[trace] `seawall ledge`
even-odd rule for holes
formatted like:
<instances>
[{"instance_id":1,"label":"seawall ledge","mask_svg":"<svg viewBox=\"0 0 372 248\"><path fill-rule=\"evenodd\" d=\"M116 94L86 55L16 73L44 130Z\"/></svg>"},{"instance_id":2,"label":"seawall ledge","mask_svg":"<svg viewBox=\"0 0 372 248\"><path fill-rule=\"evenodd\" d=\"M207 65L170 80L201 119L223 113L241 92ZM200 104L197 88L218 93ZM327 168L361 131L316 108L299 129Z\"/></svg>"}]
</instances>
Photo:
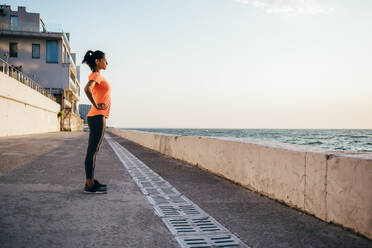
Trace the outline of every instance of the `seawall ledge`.
<instances>
[{"instance_id":1,"label":"seawall ledge","mask_svg":"<svg viewBox=\"0 0 372 248\"><path fill-rule=\"evenodd\" d=\"M124 129L108 128L109 132L127 139L140 145L159 152L170 157L181 160L206 170L271 198L285 203L290 206L313 215L322 220L335 223L359 233L371 239L372 235L372 178L372 153L341 152L306 146L271 142L261 142L234 138L199 136L187 136L169 135Z\"/></svg>"},{"instance_id":2,"label":"seawall ledge","mask_svg":"<svg viewBox=\"0 0 372 248\"><path fill-rule=\"evenodd\" d=\"M163 133L156 132L142 131L127 129L120 129L125 130L132 132L152 134L163 136L172 137L175 139L182 137L194 137L204 139L214 139L234 142L239 143L255 145L285 150L300 152L308 152L327 155L330 157L335 156L342 156L346 157L359 158L368 160L372 160L372 152L364 152L344 151L334 150L317 147L313 146L305 145L292 144L280 142L272 141L265 141L257 140L246 138L224 137L211 136L189 135L179 135ZM109 128L114 128L113 126Z\"/></svg>"}]
</instances>

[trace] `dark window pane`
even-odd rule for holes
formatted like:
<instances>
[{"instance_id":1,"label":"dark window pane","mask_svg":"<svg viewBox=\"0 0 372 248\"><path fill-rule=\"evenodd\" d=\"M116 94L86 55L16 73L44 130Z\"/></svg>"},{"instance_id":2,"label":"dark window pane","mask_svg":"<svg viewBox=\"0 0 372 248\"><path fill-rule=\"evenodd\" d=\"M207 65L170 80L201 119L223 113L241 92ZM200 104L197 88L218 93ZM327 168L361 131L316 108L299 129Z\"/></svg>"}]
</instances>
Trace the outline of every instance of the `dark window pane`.
<instances>
[{"instance_id":1,"label":"dark window pane","mask_svg":"<svg viewBox=\"0 0 372 248\"><path fill-rule=\"evenodd\" d=\"M17 49L17 43L9 43L9 57L16 57L18 56Z\"/></svg>"},{"instance_id":2,"label":"dark window pane","mask_svg":"<svg viewBox=\"0 0 372 248\"><path fill-rule=\"evenodd\" d=\"M32 58L40 58L40 44L32 44Z\"/></svg>"},{"instance_id":3,"label":"dark window pane","mask_svg":"<svg viewBox=\"0 0 372 248\"><path fill-rule=\"evenodd\" d=\"M58 41L46 41L46 62L49 63L58 63Z\"/></svg>"}]
</instances>

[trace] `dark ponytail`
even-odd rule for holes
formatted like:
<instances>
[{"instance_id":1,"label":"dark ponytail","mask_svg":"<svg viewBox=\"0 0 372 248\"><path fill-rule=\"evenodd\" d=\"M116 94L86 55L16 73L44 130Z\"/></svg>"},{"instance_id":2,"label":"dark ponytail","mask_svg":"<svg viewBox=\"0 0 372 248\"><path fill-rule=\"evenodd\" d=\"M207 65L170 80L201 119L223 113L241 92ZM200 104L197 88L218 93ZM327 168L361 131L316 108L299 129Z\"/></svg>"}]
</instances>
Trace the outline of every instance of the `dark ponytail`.
<instances>
[{"instance_id":1,"label":"dark ponytail","mask_svg":"<svg viewBox=\"0 0 372 248\"><path fill-rule=\"evenodd\" d=\"M94 51L88 50L85 55L83 60L82 63L86 63L90 68L92 71L96 71L96 64L95 60L97 59L101 59L103 58L105 54L101 51L97 50L93 52Z\"/></svg>"}]
</instances>

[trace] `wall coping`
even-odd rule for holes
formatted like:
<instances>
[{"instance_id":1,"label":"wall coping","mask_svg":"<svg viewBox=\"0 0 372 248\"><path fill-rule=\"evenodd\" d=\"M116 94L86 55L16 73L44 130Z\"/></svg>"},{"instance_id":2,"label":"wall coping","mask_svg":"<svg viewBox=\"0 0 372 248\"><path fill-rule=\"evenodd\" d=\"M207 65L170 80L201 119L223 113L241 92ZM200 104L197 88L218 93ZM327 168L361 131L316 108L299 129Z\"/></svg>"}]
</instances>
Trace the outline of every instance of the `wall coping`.
<instances>
[{"instance_id":1,"label":"wall coping","mask_svg":"<svg viewBox=\"0 0 372 248\"><path fill-rule=\"evenodd\" d=\"M344 151L340 151L304 145L292 144L274 141L265 141L255 140L247 138L224 137L212 136L204 136L184 135L180 135L170 134L155 132L150 132L146 131L129 129L125 129L110 127L115 129L141 133L144 133L160 135L171 137L197 137L205 139L212 139L221 140L239 143L255 145L278 149L281 150L285 150L299 152L307 152L320 154L332 156L342 157L357 158L367 160L372 160L372 152L362 152Z\"/></svg>"}]
</instances>

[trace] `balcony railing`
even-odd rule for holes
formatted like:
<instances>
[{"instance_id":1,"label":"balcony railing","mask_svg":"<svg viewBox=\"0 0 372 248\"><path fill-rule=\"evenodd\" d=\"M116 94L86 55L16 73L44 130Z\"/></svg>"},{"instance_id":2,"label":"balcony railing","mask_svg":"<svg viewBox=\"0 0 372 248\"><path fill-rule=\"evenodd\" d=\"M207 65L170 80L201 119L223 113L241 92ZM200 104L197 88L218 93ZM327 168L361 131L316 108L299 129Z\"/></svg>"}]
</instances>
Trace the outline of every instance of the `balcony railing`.
<instances>
[{"instance_id":1,"label":"balcony railing","mask_svg":"<svg viewBox=\"0 0 372 248\"><path fill-rule=\"evenodd\" d=\"M40 23L30 22L18 22L17 24L5 23L0 23L0 30L11 31L31 32L46 33L50 32L55 33L62 33L63 36L66 41L68 46L70 47L69 41L66 34L63 30L61 25L60 24L56 24L48 23L44 24L40 18Z\"/></svg>"},{"instance_id":2,"label":"balcony railing","mask_svg":"<svg viewBox=\"0 0 372 248\"><path fill-rule=\"evenodd\" d=\"M0 58L0 72L4 73L22 83L39 92L40 93L56 102L57 102L56 98L45 89L29 77L20 71L16 69L16 68Z\"/></svg>"},{"instance_id":3,"label":"balcony railing","mask_svg":"<svg viewBox=\"0 0 372 248\"><path fill-rule=\"evenodd\" d=\"M42 31L39 24L35 23L23 23L16 25L8 23L0 23L0 30L17 31L37 32L42 32Z\"/></svg>"},{"instance_id":4,"label":"balcony railing","mask_svg":"<svg viewBox=\"0 0 372 248\"><path fill-rule=\"evenodd\" d=\"M69 85L72 92L79 98L80 98L80 86L75 83L77 82L74 82L70 77L69 82L70 82L69 84L71 85Z\"/></svg>"},{"instance_id":5,"label":"balcony railing","mask_svg":"<svg viewBox=\"0 0 372 248\"><path fill-rule=\"evenodd\" d=\"M77 93L80 98L80 86L77 85Z\"/></svg>"},{"instance_id":6,"label":"balcony railing","mask_svg":"<svg viewBox=\"0 0 372 248\"><path fill-rule=\"evenodd\" d=\"M72 88L75 93L76 90L76 85L74 81L70 78L69 77L70 87L71 88Z\"/></svg>"},{"instance_id":7,"label":"balcony railing","mask_svg":"<svg viewBox=\"0 0 372 248\"><path fill-rule=\"evenodd\" d=\"M76 65L71 55L69 54L68 58L69 56L69 61L76 69Z\"/></svg>"},{"instance_id":8,"label":"balcony railing","mask_svg":"<svg viewBox=\"0 0 372 248\"><path fill-rule=\"evenodd\" d=\"M75 71L76 69L76 65L72 57L69 53L66 52L65 56L64 54L63 57L62 63L69 64L71 64L73 67Z\"/></svg>"}]
</instances>

